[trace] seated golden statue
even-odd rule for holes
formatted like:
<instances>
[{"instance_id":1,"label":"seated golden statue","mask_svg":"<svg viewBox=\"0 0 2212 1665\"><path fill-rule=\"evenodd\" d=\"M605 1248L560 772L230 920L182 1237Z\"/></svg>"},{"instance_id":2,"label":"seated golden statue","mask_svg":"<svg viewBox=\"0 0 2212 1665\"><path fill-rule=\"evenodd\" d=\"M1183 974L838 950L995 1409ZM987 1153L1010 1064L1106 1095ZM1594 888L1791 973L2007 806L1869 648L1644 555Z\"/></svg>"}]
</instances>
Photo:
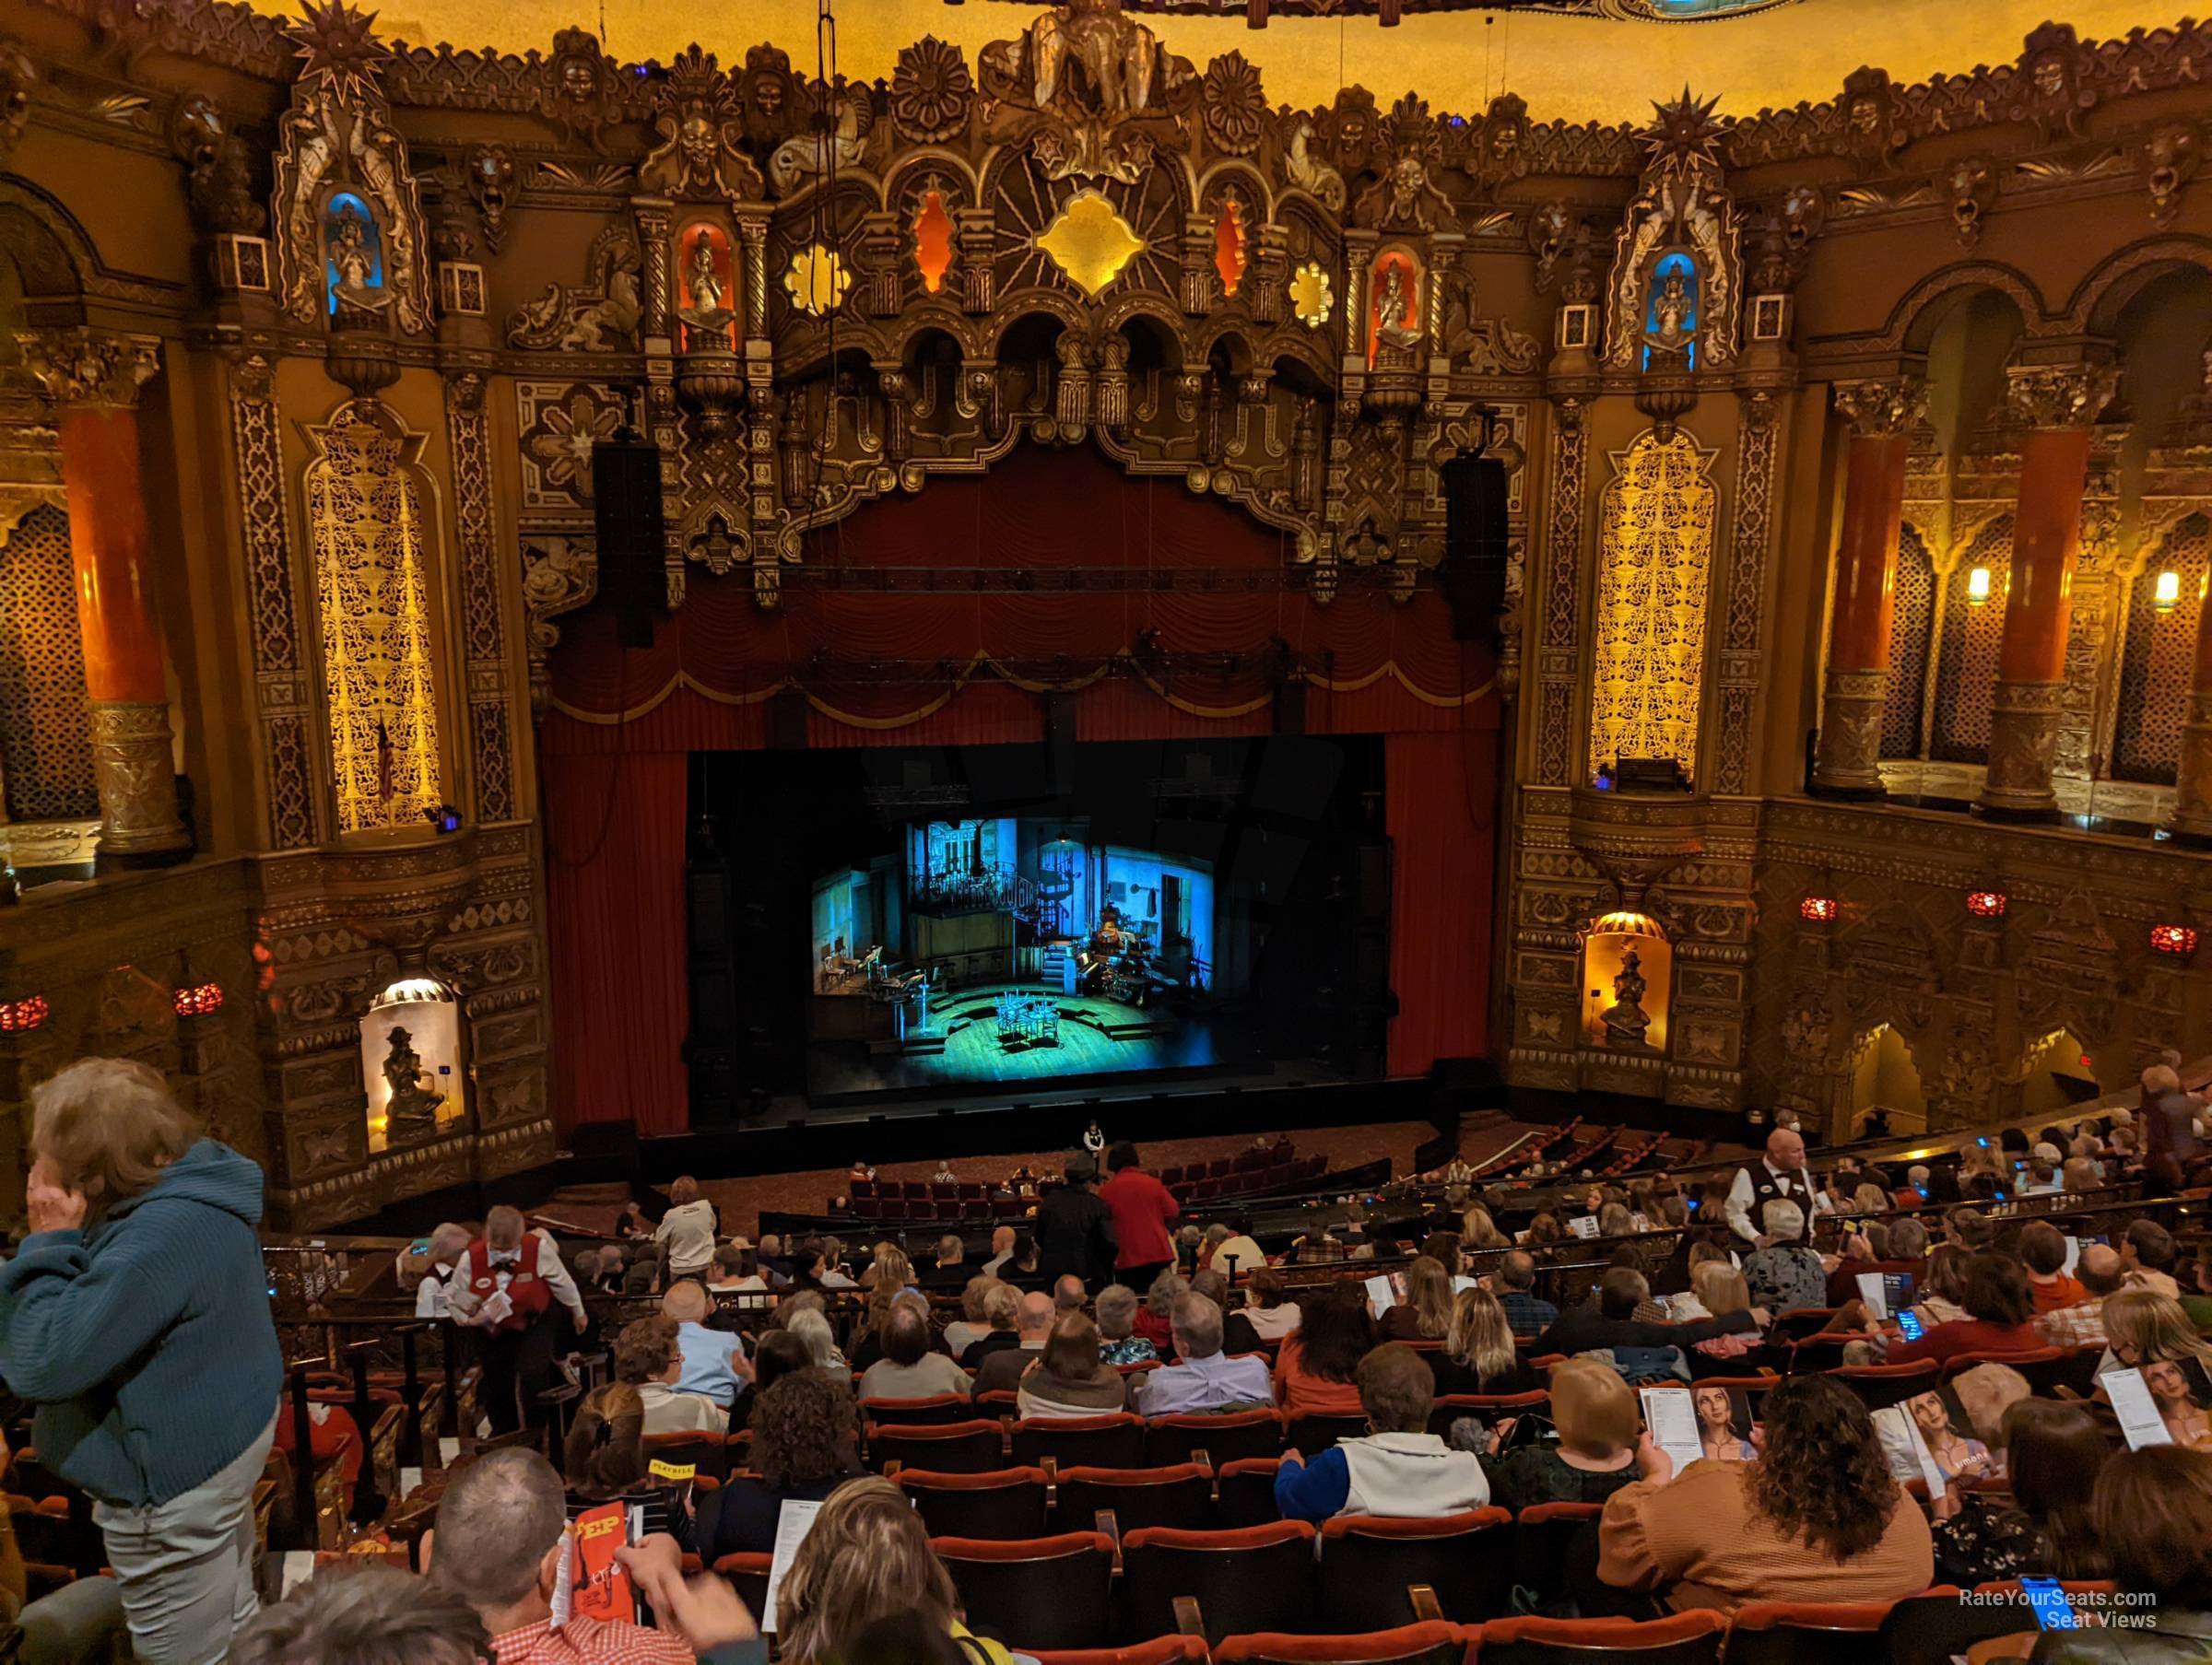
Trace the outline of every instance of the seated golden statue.
<instances>
[{"instance_id":1,"label":"seated golden statue","mask_svg":"<svg viewBox=\"0 0 2212 1665\"><path fill-rule=\"evenodd\" d=\"M1639 1003L1648 986L1640 970L1640 957L1632 947L1625 954L1622 971L1613 981L1618 1003L1600 1014L1607 1046L1630 1049L1643 1049L1648 1045L1644 1035L1653 1020Z\"/></svg>"},{"instance_id":2,"label":"seated golden statue","mask_svg":"<svg viewBox=\"0 0 2212 1665\"><path fill-rule=\"evenodd\" d=\"M394 1143L401 1143L403 1133L414 1137L426 1137L436 1131L437 1112L444 1098L434 1087L434 1080L411 1045L411 1036L406 1028L396 1026L390 1031L388 1051L381 1071L391 1090L387 1108L387 1139Z\"/></svg>"}]
</instances>

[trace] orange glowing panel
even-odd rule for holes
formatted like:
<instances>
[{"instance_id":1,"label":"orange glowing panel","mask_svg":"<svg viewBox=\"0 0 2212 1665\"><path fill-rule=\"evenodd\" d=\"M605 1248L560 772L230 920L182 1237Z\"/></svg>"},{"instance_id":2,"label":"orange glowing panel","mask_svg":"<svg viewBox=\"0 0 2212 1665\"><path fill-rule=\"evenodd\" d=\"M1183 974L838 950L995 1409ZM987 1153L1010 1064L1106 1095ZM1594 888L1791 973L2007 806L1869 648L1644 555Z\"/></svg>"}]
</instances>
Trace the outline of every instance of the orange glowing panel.
<instances>
[{"instance_id":1,"label":"orange glowing panel","mask_svg":"<svg viewBox=\"0 0 2212 1665\"><path fill-rule=\"evenodd\" d=\"M1214 264L1221 280L1224 298L1235 297L1247 267L1246 236L1240 202L1234 196L1225 199L1216 222Z\"/></svg>"},{"instance_id":2,"label":"orange glowing panel","mask_svg":"<svg viewBox=\"0 0 2212 1665\"><path fill-rule=\"evenodd\" d=\"M1834 897L1807 896L1800 901L1800 917L1807 922L1819 923L1832 922L1839 915L1839 903Z\"/></svg>"},{"instance_id":3,"label":"orange glowing panel","mask_svg":"<svg viewBox=\"0 0 2212 1665\"><path fill-rule=\"evenodd\" d=\"M940 293L954 259L954 223L940 191L931 188L921 194L914 217L915 257L927 293Z\"/></svg>"},{"instance_id":4,"label":"orange glowing panel","mask_svg":"<svg viewBox=\"0 0 2212 1665\"><path fill-rule=\"evenodd\" d=\"M1983 918L2000 918L2006 913L2008 899L2004 893L1987 890L1978 890L1968 894L1965 904L1971 913Z\"/></svg>"},{"instance_id":5,"label":"orange glowing panel","mask_svg":"<svg viewBox=\"0 0 2212 1665\"><path fill-rule=\"evenodd\" d=\"M174 991L174 1009L178 1016L206 1015L219 1010L224 1003L224 994L219 983L209 982L192 987L180 987Z\"/></svg>"},{"instance_id":6,"label":"orange glowing panel","mask_svg":"<svg viewBox=\"0 0 2212 1665\"><path fill-rule=\"evenodd\" d=\"M2149 932L2151 947L2159 953L2178 956L2186 956L2194 953L2199 936L2194 928L2183 924L2154 924Z\"/></svg>"},{"instance_id":7,"label":"orange glowing panel","mask_svg":"<svg viewBox=\"0 0 2212 1665\"><path fill-rule=\"evenodd\" d=\"M35 1030L44 1023L50 1013L49 1003L41 996L30 995L13 1002L0 1003L0 1032L17 1032Z\"/></svg>"}]
</instances>

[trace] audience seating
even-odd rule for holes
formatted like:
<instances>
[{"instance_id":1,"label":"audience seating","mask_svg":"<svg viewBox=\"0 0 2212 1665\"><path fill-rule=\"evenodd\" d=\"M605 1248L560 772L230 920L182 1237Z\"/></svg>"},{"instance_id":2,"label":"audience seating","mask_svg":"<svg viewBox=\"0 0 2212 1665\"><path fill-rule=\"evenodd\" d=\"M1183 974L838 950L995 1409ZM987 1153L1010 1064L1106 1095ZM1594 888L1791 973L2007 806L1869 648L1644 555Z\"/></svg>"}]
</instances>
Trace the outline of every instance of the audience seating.
<instances>
[{"instance_id":1,"label":"audience seating","mask_svg":"<svg viewBox=\"0 0 2212 1665\"><path fill-rule=\"evenodd\" d=\"M1202 1637L1177 1634L1163 1636L1127 1647L1071 1650L1025 1649L1042 1665L1204 1665L1207 1652Z\"/></svg>"},{"instance_id":2,"label":"audience seating","mask_svg":"<svg viewBox=\"0 0 2212 1665\"><path fill-rule=\"evenodd\" d=\"M1112 1540L1096 1531L1080 1531L1019 1542L936 1537L931 1543L950 1572L971 1625L1017 1641L1023 1647L1083 1647L1112 1633L1112 1580L1114 1554Z\"/></svg>"},{"instance_id":3,"label":"audience seating","mask_svg":"<svg viewBox=\"0 0 2212 1665\"><path fill-rule=\"evenodd\" d=\"M1431 1621L1361 1634L1322 1636L1261 1633L1228 1636L1211 1651L1215 1665L1458 1665L1467 1655L1468 1632L1453 1624Z\"/></svg>"},{"instance_id":4,"label":"audience seating","mask_svg":"<svg viewBox=\"0 0 2212 1665\"><path fill-rule=\"evenodd\" d=\"M1213 1477L1209 1470L1194 1462L1149 1469L1129 1469L1077 1466L1058 1471L1058 1501L1063 1523L1075 1530L1088 1530L1100 1511L1112 1510L1118 1532L1136 1528L1161 1527L1195 1530L1214 1525Z\"/></svg>"},{"instance_id":5,"label":"audience seating","mask_svg":"<svg viewBox=\"0 0 2212 1665\"><path fill-rule=\"evenodd\" d=\"M1961 1602L1958 1586L1943 1585L1891 1604L1876 1634L1874 1647L1862 1648L1860 1658L1898 1661L1943 1660L1964 1656L1975 1642L2016 1634L2032 1626L2032 1619L2018 1608L2004 1604L1969 1605Z\"/></svg>"},{"instance_id":6,"label":"audience seating","mask_svg":"<svg viewBox=\"0 0 2212 1665\"><path fill-rule=\"evenodd\" d=\"M2069 1363L2066 1350L2052 1346L2027 1351L1960 1353L1945 1361L1942 1378L1946 1383L1967 1371L1985 1364L1996 1364L2018 1372L2028 1383L2031 1395L2052 1398L2055 1387L2063 1380Z\"/></svg>"},{"instance_id":7,"label":"audience seating","mask_svg":"<svg viewBox=\"0 0 2212 1665\"><path fill-rule=\"evenodd\" d=\"M1856 1394L1870 1412L1900 1404L1937 1384L1941 1368L1935 1360L1925 1360L1899 1365L1841 1366L1829 1373Z\"/></svg>"},{"instance_id":8,"label":"audience seating","mask_svg":"<svg viewBox=\"0 0 2212 1665\"><path fill-rule=\"evenodd\" d=\"M1433 1589L1444 1617L1462 1623L1478 1621L1503 1610L1512 1567L1509 1542L1497 1529L1510 1525L1512 1515L1501 1507L1486 1508L1432 1519L1406 1519L1354 1515L1338 1516L1323 1525L1319 1601L1322 1624L1344 1631L1388 1628L1418 1620L1409 1591L1413 1586Z\"/></svg>"},{"instance_id":9,"label":"audience seating","mask_svg":"<svg viewBox=\"0 0 2212 1665\"><path fill-rule=\"evenodd\" d=\"M771 1553L736 1553L722 1557L714 1563L713 1570L729 1580L752 1614L758 1616L765 1611L768 1584L772 1562Z\"/></svg>"},{"instance_id":10,"label":"audience seating","mask_svg":"<svg viewBox=\"0 0 2212 1665\"><path fill-rule=\"evenodd\" d=\"M698 1476L713 1480L718 1484L728 1473L728 1444L725 1436L700 1433L645 1435L641 1441L647 1463L656 1460L680 1468L688 1465L695 1468Z\"/></svg>"},{"instance_id":11,"label":"audience seating","mask_svg":"<svg viewBox=\"0 0 2212 1665\"><path fill-rule=\"evenodd\" d=\"M1548 1503L1524 1507L1515 1518L1513 1531L1514 1566L1512 1583L1532 1592L1539 1605L1547 1606L1569 1595L1571 1554L1577 1540L1586 1534L1594 1535L1604 1506L1594 1503Z\"/></svg>"},{"instance_id":12,"label":"audience seating","mask_svg":"<svg viewBox=\"0 0 2212 1665\"><path fill-rule=\"evenodd\" d=\"M1177 1601L1194 1600L1206 1641L1216 1644L1228 1635L1256 1630L1294 1631L1311 1624L1313 1601L1315 1530L1308 1522L1281 1522L1213 1532L1147 1527L1129 1532L1123 1541L1124 1586L1130 1625L1137 1632L1180 1625Z\"/></svg>"},{"instance_id":13,"label":"audience seating","mask_svg":"<svg viewBox=\"0 0 2212 1665\"><path fill-rule=\"evenodd\" d=\"M1194 1451L1203 1450L1214 1466L1246 1458L1276 1456L1283 1448L1284 1419L1279 1410L1264 1409L1230 1413L1167 1415L1147 1420L1144 1457L1151 1466L1190 1461Z\"/></svg>"},{"instance_id":14,"label":"audience seating","mask_svg":"<svg viewBox=\"0 0 2212 1665\"><path fill-rule=\"evenodd\" d=\"M1547 1417L1549 1413L1549 1393L1545 1389L1514 1395L1441 1395L1433 1399L1429 1430L1441 1437L1448 1436L1452 1423L1460 1417L1474 1416L1491 1422L1529 1413Z\"/></svg>"},{"instance_id":15,"label":"audience seating","mask_svg":"<svg viewBox=\"0 0 2212 1665\"><path fill-rule=\"evenodd\" d=\"M948 1393L917 1398L865 1398L859 1400L859 1410L864 1422L883 1425L947 1424L968 1421L974 1415L971 1399Z\"/></svg>"},{"instance_id":16,"label":"audience seating","mask_svg":"<svg viewBox=\"0 0 2212 1665\"><path fill-rule=\"evenodd\" d=\"M1728 1665L1862 1665L1872 1651L1868 1638L1878 1633L1889 1612L1891 1603L1772 1602L1745 1603L1733 1616L1727 1651Z\"/></svg>"},{"instance_id":17,"label":"audience seating","mask_svg":"<svg viewBox=\"0 0 2212 1665\"><path fill-rule=\"evenodd\" d=\"M1621 1619L1562 1620L1518 1617L1497 1620L1482 1626L1476 1647L1469 1653L1469 1665L1718 1665L1727 1624L1717 1612L1700 1610L1646 1622Z\"/></svg>"},{"instance_id":18,"label":"audience seating","mask_svg":"<svg viewBox=\"0 0 2212 1665\"><path fill-rule=\"evenodd\" d=\"M953 1472L910 1469L898 1473L895 1483L912 1497L931 1535L990 1540L1036 1538L1045 1535L1048 1492L1043 1470L1022 1467L978 1472Z\"/></svg>"},{"instance_id":19,"label":"audience seating","mask_svg":"<svg viewBox=\"0 0 2212 1665\"><path fill-rule=\"evenodd\" d=\"M997 1470L1004 1466L1004 1436L999 1423L981 1419L943 1425L883 1425L871 1423L866 1426L866 1440L871 1460L879 1470L889 1462L941 1472L975 1473Z\"/></svg>"},{"instance_id":20,"label":"audience seating","mask_svg":"<svg viewBox=\"0 0 2212 1665\"><path fill-rule=\"evenodd\" d=\"M1272 1523L1281 1518L1275 1499L1275 1479L1280 1466L1279 1457L1238 1459L1216 1465L1217 1490L1224 1525L1235 1528Z\"/></svg>"},{"instance_id":21,"label":"audience seating","mask_svg":"<svg viewBox=\"0 0 2212 1665\"><path fill-rule=\"evenodd\" d=\"M1024 1419L1011 1424L1012 1452L1017 1464L1036 1464L1050 1457L1063 1467L1137 1468L1144 1462L1145 1421L1134 1413L1117 1413L1090 1417Z\"/></svg>"},{"instance_id":22,"label":"audience seating","mask_svg":"<svg viewBox=\"0 0 2212 1665\"><path fill-rule=\"evenodd\" d=\"M1287 1446L1308 1459L1319 1451L1335 1446L1339 1440L1362 1437L1368 1431L1365 1416L1345 1415L1306 1415L1288 1418L1286 1439Z\"/></svg>"}]
</instances>

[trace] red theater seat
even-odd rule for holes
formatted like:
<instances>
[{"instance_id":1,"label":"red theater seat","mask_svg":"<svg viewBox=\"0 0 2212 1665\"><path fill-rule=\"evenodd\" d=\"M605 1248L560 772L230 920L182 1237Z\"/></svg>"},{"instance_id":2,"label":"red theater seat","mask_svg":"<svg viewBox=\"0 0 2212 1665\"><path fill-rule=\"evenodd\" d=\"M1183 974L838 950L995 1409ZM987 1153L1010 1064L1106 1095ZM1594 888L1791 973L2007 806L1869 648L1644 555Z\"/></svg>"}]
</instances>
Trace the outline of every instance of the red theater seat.
<instances>
[{"instance_id":1,"label":"red theater seat","mask_svg":"<svg viewBox=\"0 0 2212 1665\"><path fill-rule=\"evenodd\" d=\"M1204 1639L1196 1636L1168 1635L1122 1647L1065 1650L1033 1649L1032 1656L1042 1665L1202 1665L1207 1657Z\"/></svg>"},{"instance_id":2,"label":"red theater seat","mask_svg":"<svg viewBox=\"0 0 2212 1665\"><path fill-rule=\"evenodd\" d=\"M1281 1461L1277 1457L1234 1460L1216 1465L1217 1490L1225 1527L1239 1528L1272 1523L1281 1519L1273 1490Z\"/></svg>"},{"instance_id":3,"label":"red theater seat","mask_svg":"<svg viewBox=\"0 0 2212 1665\"><path fill-rule=\"evenodd\" d=\"M1206 1641L1217 1643L1228 1635L1257 1631L1296 1631L1311 1624L1314 1588L1313 1528L1301 1520L1211 1532L1147 1527L1128 1533L1123 1540L1124 1587L1131 1624L1138 1632L1178 1625L1177 1598L1195 1599Z\"/></svg>"},{"instance_id":4,"label":"red theater seat","mask_svg":"<svg viewBox=\"0 0 2212 1665\"><path fill-rule=\"evenodd\" d=\"M1869 1412L1896 1405L1936 1385L1941 1369L1936 1360L1924 1360L1902 1365L1839 1366L1827 1373L1857 1395Z\"/></svg>"},{"instance_id":5,"label":"red theater seat","mask_svg":"<svg viewBox=\"0 0 2212 1665\"><path fill-rule=\"evenodd\" d=\"M1049 1457L1063 1468L1079 1466L1133 1469L1142 1466L1145 1431L1144 1418L1131 1413L1117 1413L1099 1416L1074 1418L1043 1418L1017 1421L1011 1427L1012 1450L1016 1463L1035 1465Z\"/></svg>"},{"instance_id":6,"label":"red theater seat","mask_svg":"<svg viewBox=\"0 0 2212 1665\"><path fill-rule=\"evenodd\" d=\"M1452 1422L1461 1417L1475 1416L1493 1425L1506 1418L1531 1413L1540 1416L1549 1416L1549 1391L1541 1389L1524 1393L1508 1395L1441 1395L1433 1399L1429 1429L1441 1436L1448 1435Z\"/></svg>"},{"instance_id":7,"label":"red theater seat","mask_svg":"<svg viewBox=\"0 0 2212 1665\"><path fill-rule=\"evenodd\" d=\"M1147 1424L1146 1458L1154 1466L1191 1460L1194 1452L1203 1450L1216 1469L1227 1462L1249 1457L1273 1457L1282 1449L1285 1422L1279 1410L1264 1409L1231 1413L1168 1415L1150 1419Z\"/></svg>"},{"instance_id":8,"label":"red theater seat","mask_svg":"<svg viewBox=\"0 0 2212 1665\"><path fill-rule=\"evenodd\" d=\"M859 1407L865 1421L876 1424L942 1424L970 1420L973 1414L970 1399L949 1393L916 1398L870 1398L861 1400Z\"/></svg>"},{"instance_id":9,"label":"red theater seat","mask_svg":"<svg viewBox=\"0 0 2212 1665\"><path fill-rule=\"evenodd\" d=\"M1341 1515L1323 1525L1320 1586L1321 1623L1342 1631L1388 1628L1418 1620L1409 1590L1418 1585L1433 1589L1445 1619L1474 1624L1503 1611L1512 1565L1508 1529L1513 1517L1501 1507L1486 1508L1432 1519L1408 1519Z\"/></svg>"},{"instance_id":10,"label":"red theater seat","mask_svg":"<svg viewBox=\"0 0 2212 1665\"><path fill-rule=\"evenodd\" d=\"M1113 1545L1102 1533L1081 1531L1018 1542L936 1537L931 1543L951 1575L971 1626L1005 1637L1018 1649L1087 1647L1111 1634Z\"/></svg>"},{"instance_id":11,"label":"red theater seat","mask_svg":"<svg viewBox=\"0 0 2212 1665\"><path fill-rule=\"evenodd\" d=\"M994 1421L973 1420L945 1425L867 1425L866 1441L871 1461L879 1471L890 1461L935 1472L981 1473L1006 1467L1002 1426Z\"/></svg>"},{"instance_id":12,"label":"red theater seat","mask_svg":"<svg viewBox=\"0 0 2212 1665\"><path fill-rule=\"evenodd\" d=\"M930 1535L977 1539L1021 1539L1041 1537L1045 1534L1048 1495L1043 1470L1025 1467L978 1472L947 1472L912 1469L900 1471L895 1483L912 1498Z\"/></svg>"},{"instance_id":13,"label":"red theater seat","mask_svg":"<svg viewBox=\"0 0 2212 1665\"><path fill-rule=\"evenodd\" d=\"M1119 1530L1158 1526L1199 1531L1216 1526L1212 1472L1199 1464L1188 1463L1155 1468L1108 1468L1077 1466L1058 1470L1058 1500L1061 1524L1072 1530L1090 1530L1100 1511L1112 1511Z\"/></svg>"},{"instance_id":14,"label":"red theater seat","mask_svg":"<svg viewBox=\"0 0 2212 1665\"><path fill-rule=\"evenodd\" d=\"M1535 1592L1540 1605L1548 1605L1570 1594L1569 1558L1571 1546L1586 1532L1593 1533L1604 1508L1600 1504L1556 1503L1529 1506L1516 1516L1512 1532L1514 1550L1514 1584ZM1594 1546L1585 1544L1584 1555L1594 1557Z\"/></svg>"},{"instance_id":15,"label":"red theater seat","mask_svg":"<svg viewBox=\"0 0 2212 1665\"><path fill-rule=\"evenodd\" d=\"M1261 1633L1228 1636L1211 1651L1214 1665L1455 1665L1471 1657L1468 1650L1469 1631L1444 1622L1428 1622L1369 1633L1325 1636Z\"/></svg>"},{"instance_id":16,"label":"red theater seat","mask_svg":"<svg viewBox=\"0 0 2212 1665\"><path fill-rule=\"evenodd\" d=\"M1727 1622L1716 1612L1702 1609L1645 1623L1622 1619L1561 1620L1509 1617L1482 1625L1468 1665L1714 1665L1721 1659Z\"/></svg>"},{"instance_id":17,"label":"red theater seat","mask_svg":"<svg viewBox=\"0 0 2212 1665\"><path fill-rule=\"evenodd\" d=\"M1859 1665L1871 1655L1870 1639L1888 1617L1891 1603L1752 1602L1740 1607L1734 1615L1727 1650L1728 1665Z\"/></svg>"}]
</instances>

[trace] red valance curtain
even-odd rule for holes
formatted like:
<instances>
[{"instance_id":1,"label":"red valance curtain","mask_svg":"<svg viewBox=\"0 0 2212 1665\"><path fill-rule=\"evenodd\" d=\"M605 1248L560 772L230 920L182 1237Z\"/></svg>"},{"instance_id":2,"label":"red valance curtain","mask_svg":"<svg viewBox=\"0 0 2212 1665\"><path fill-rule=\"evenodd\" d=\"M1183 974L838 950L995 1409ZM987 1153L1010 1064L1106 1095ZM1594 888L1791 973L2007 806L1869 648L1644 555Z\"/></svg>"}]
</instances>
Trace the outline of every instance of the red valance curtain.
<instances>
[{"instance_id":1,"label":"red valance curtain","mask_svg":"<svg viewBox=\"0 0 2212 1665\"><path fill-rule=\"evenodd\" d=\"M1079 740L1142 740L1265 735L1275 729L1274 692L1287 662L1302 667L1307 732L1386 734L1387 816L1397 851L1392 972L1402 1006L1388 1048L1392 1073L1422 1073L1435 1058L1481 1052L1488 983L1497 700L1488 649L1453 640L1448 610L1431 590L1400 602L1369 585L1347 585L1328 605L1280 584L1287 542L1238 509L1170 481L1133 480L1097 452L1028 447L980 479L934 480L919 494L885 500L812 537L777 610L759 608L749 576L690 574L686 602L646 650L622 651L606 608L565 619L553 667L554 706L541 725L555 1009L556 1103L560 1123L635 1118L642 1132L681 1131L688 1122L681 1046L687 1025L683 876L688 754L764 746L769 698L795 686L806 699L809 746L982 745L1042 740L1046 690L1072 698ZM1153 574L1154 588L1088 580L1091 569ZM1031 575L978 591L971 568Z\"/></svg>"}]
</instances>

